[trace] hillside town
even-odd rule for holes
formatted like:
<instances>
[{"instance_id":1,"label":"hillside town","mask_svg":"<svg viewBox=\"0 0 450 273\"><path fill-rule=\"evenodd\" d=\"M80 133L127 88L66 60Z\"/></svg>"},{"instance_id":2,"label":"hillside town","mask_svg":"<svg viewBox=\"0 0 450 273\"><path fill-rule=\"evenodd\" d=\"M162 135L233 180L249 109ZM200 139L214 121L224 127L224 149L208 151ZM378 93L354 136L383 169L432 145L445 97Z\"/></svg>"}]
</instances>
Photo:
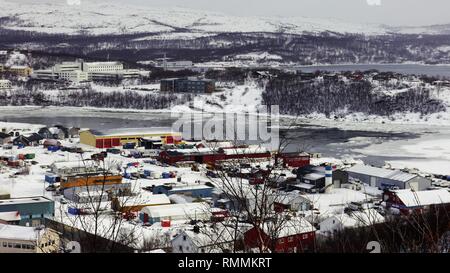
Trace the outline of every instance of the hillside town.
<instances>
[{"instance_id":1,"label":"hillside town","mask_svg":"<svg viewBox=\"0 0 450 273\"><path fill-rule=\"evenodd\" d=\"M308 150L286 151L253 144L239 144L230 140L186 139L183 134L168 127L100 129L17 123L0 122L0 252L31 253L94 252L215 253L319 252L328 247L344 232L389 227L392 222L450 208L450 173L428 173L413 169L395 169L390 166L370 166L361 161L326 157ZM169 94L191 94L210 95L222 91L223 85L202 75L159 78L150 84L141 83L153 73L143 69L125 68L123 63L116 61L63 61L43 69L32 69L38 66L31 54L13 50L0 52L0 91L8 93L30 82L34 86L49 84L61 90L81 90L92 84L133 87L138 92ZM286 71L287 75L295 75L301 84L314 84L318 82L374 81L387 83L398 88L408 88L405 84L425 84L444 88L450 85L447 81L374 71L341 73ZM190 61L168 62L165 58L154 62L155 67L167 72L198 71ZM262 82L275 77L269 70L258 70L251 76Z\"/></svg>"},{"instance_id":2,"label":"hillside town","mask_svg":"<svg viewBox=\"0 0 450 273\"><path fill-rule=\"evenodd\" d=\"M0 123L0 190L0 252L46 252L96 251L100 246L104 251L189 253L234 252L313 252L320 248L320 244L342 231L372 227L397 219L426 213L437 208L448 210L450 203L450 175L424 173L413 170L398 170L385 167L381 168L338 159L325 158L307 151L293 152L275 151L253 145L237 145L229 141L188 140L169 128L119 128L112 130L98 130L94 128L67 128L61 125L50 127L28 124ZM72 238L78 238L76 248Z\"/></svg>"}]
</instances>

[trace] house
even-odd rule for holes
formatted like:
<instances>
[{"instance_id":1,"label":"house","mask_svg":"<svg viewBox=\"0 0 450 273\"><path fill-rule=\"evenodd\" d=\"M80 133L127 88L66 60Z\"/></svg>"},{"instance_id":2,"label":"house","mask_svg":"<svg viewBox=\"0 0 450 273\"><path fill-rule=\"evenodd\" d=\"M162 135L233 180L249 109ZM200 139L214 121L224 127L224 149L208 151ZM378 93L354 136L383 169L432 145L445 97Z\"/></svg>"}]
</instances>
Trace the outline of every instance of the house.
<instances>
[{"instance_id":1,"label":"house","mask_svg":"<svg viewBox=\"0 0 450 273\"><path fill-rule=\"evenodd\" d=\"M53 138L55 139L62 140L66 138L66 136L68 137L67 129L65 132L63 129L56 127L52 127L48 129L51 133Z\"/></svg>"},{"instance_id":2,"label":"house","mask_svg":"<svg viewBox=\"0 0 450 273\"><path fill-rule=\"evenodd\" d=\"M281 212L286 210L295 211L304 211L311 210L313 207L313 203L309 200L303 198L300 191L292 191L278 197L274 202L274 210L278 212Z\"/></svg>"},{"instance_id":3,"label":"house","mask_svg":"<svg viewBox=\"0 0 450 273\"><path fill-rule=\"evenodd\" d=\"M80 128L76 127L70 127L72 128L68 129L68 137L71 138L79 137L80 133Z\"/></svg>"},{"instance_id":4,"label":"house","mask_svg":"<svg viewBox=\"0 0 450 273\"><path fill-rule=\"evenodd\" d=\"M144 223L154 224L165 220L168 221L179 221L202 220L209 220L211 217L210 206L206 203L187 203L183 204L175 204L156 206L151 206L145 207L141 210L140 215L140 220Z\"/></svg>"},{"instance_id":5,"label":"house","mask_svg":"<svg viewBox=\"0 0 450 273\"><path fill-rule=\"evenodd\" d=\"M186 78L173 78L171 79L167 79L161 80L160 85L161 85L160 90L163 92L192 93L213 93L215 90L215 81L208 79Z\"/></svg>"},{"instance_id":6,"label":"house","mask_svg":"<svg viewBox=\"0 0 450 273\"><path fill-rule=\"evenodd\" d=\"M19 212L21 219L19 224L23 226L27 225L32 226L38 226L44 224L45 218L49 218L54 216L54 201L44 197L39 196L37 197L17 198L0 200L0 213L9 212Z\"/></svg>"},{"instance_id":7,"label":"house","mask_svg":"<svg viewBox=\"0 0 450 273\"><path fill-rule=\"evenodd\" d=\"M158 137L165 144L175 144L181 141L181 133L173 132L171 128L145 128L143 129L130 129L98 130L86 130L80 131L80 143L101 149L105 148L109 148L116 147L124 145L128 143L133 143L138 144L142 138L153 138Z\"/></svg>"},{"instance_id":8,"label":"house","mask_svg":"<svg viewBox=\"0 0 450 273\"><path fill-rule=\"evenodd\" d=\"M53 139L53 133L48 129L50 128L44 127L42 128L40 128L37 133L43 138L46 139Z\"/></svg>"},{"instance_id":9,"label":"house","mask_svg":"<svg viewBox=\"0 0 450 273\"><path fill-rule=\"evenodd\" d=\"M414 174L407 173L397 170L392 170L381 168L374 167L360 164L361 165L356 165L346 170L350 178L357 179L364 183L369 185L372 187L377 187L380 189L398 188L399 189L412 189L416 191L422 191L428 189L431 185L431 181L427 179Z\"/></svg>"},{"instance_id":10,"label":"house","mask_svg":"<svg viewBox=\"0 0 450 273\"><path fill-rule=\"evenodd\" d=\"M26 135L21 135L14 139L13 142L14 146L15 145L34 146L39 145L40 141L44 139L43 137L36 133L33 133L33 134L25 136Z\"/></svg>"},{"instance_id":11,"label":"house","mask_svg":"<svg viewBox=\"0 0 450 273\"><path fill-rule=\"evenodd\" d=\"M194 226L193 229L183 230L172 239L171 243L172 249L172 253L217 253L230 252L241 244L243 239L243 234L240 226L236 229L220 225L213 228Z\"/></svg>"},{"instance_id":12,"label":"house","mask_svg":"<svg viewBox=\"0 0 450 273\"><path fill-rule=\"evenodd\" d=\"M39 227L28 227L0 224L0 253L54 253L59 252L60 246L60 239L58 234L51 229Z\"/></svg>"},{"instance_id":13,"label":"house","mask_svg":"<svg viewBox=\"0 0 450 273\"><path fill-rule=\"evenodd\" d=\"M0 145L4 145L10 143L12 139L12 137L8 134L1 132L0 133Z\"/></svg>"},{"instance_id":14,"label":"house","mask_svg":"<svg viewBox=\"0 0 450 273\"><path fill-rule=\"evenodd\" d=\"M384 191L383 195L383 199L386 203L386 208L392 208L397 209L403 214L408 214L413 211L421 212L421 211L429 209L431 207L442 206L448 209L450 208L450 192L446 189L442 189L423 191L413 191L409 189L403 190L388 190Z\"/></svg>"},{"instance_id":15,"label":"house","mask_svg":"<svg viewBox=\"0 0 450 273\"><path fill-rule=\"evenodd\" d=\"M336 214L328 217L322 221L319 225L320 234L327 236L331 235L336 232L340 231L347 228L356 228L374 225L377 224L382 223L386 220L379 212L374 209L366 209L362 211L354 211L347 213Z\"/></svg>"},{"instance_id":16,"label":"house","mask_svg":"<svg viewBox=\"0 0 450 273\"><path fill-rule=\"evenodd\" d=\"M292 218L292 219L281 222L280 227L271 222L267 222L258 227L254 227L244 233L244 242L245 248L250 249L262 247L268 247L279 253L290 253L307 252L314 249L316 228L303 218Z\"/></svg>"}]
</instances>

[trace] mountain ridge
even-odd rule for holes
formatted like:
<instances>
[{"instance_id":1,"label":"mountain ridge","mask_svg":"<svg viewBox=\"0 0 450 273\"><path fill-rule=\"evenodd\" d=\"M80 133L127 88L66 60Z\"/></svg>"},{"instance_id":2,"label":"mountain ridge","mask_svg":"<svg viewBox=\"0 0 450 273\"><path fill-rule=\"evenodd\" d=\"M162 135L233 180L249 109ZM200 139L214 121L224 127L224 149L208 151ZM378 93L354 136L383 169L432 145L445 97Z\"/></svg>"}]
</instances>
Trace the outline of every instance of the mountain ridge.
<instances>
[{"instance_id":1,"label":"mountain ridge","mask_svg":"<svg viewBox=\"0 0 450 273\"><path fill-rule=\"evenodd\" d=\"M430 32L434 34L450 34L450 24L419 27L396 27L372 24L354 24L335 19L322 19L303 17L260 17L252 16L248 17L232 16L216 12L204 11L182 8L162 8L122 5L95 1L83 2L79 5L70 5L65 2L40 1L39 3L17 3L5 0L0 0L0 16L3 20L2 29L21 30L57 34L88 34L92 35L113 34L163 33L179 32L203 33L207 35L211 33L244 33L261 32L291 34L320 33L325 32L347 34L383 35L390 34L424 34Z\"/></svg>"}]
</instances>

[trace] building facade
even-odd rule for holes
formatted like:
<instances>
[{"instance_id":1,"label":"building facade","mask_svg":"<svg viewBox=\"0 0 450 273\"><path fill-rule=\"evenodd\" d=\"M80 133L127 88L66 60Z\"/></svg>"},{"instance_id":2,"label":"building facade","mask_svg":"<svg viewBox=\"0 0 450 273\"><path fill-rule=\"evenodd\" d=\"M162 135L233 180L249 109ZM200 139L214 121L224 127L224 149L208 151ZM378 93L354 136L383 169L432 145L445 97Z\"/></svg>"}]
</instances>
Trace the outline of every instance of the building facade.
<instances>
[{"instance_id":1,"label":"building facade","mask_svg":"<svg viewBox=\"0 0 450 273\"><path fill-rule=\"evenodd\" d=\"M175 78L169 79L161 80L160 85L160 90L163 92L190 93L213 93L215 90L215 81L208 79L186 78Z\"/></svg>"},{"instance_id":2,"label":"building facade","mask_svg":"<svg viewBox=\"0 0 450 273\"><path fill-rule=\"evenodd\" d=\"M80 131L80 143L101 149L105 148L109 148L121 146L128 143L134 143L139 144L141 139L146 138L159 138L165 144L169 144L174 143L175 139L181 138L181 134L174 132L166 128L165 130L135 130L131 129L127 130L112 130L106 131L90 130Z\"/></svg>"},{"instance_id":3,"label":"building facade","mask_svg":"<svg viewBox=\"0 0 450 273\"><path fill-rule=\"evenodd\" d=\"M15 211L19 212L21 218L20 225L25 226L37 226L41 225L45 223L45 218L50 218L54 216L54 201L47 198L39 196L39 197L20 198L0 200L0 212L8 212Z\"/></svg>"}]
</instances>

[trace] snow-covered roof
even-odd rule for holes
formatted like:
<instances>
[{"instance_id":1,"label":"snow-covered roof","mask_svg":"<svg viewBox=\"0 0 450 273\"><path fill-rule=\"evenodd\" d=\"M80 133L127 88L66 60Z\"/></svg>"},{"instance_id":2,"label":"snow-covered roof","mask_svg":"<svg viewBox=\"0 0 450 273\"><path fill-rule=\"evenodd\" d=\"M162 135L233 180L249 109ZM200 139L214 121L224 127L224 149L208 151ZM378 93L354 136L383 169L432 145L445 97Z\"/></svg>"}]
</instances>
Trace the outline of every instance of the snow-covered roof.
<instances>
[{"instance_id":1,"label":"snow-covered roof","mask_svg":"<svg viewBox=\"0 0 450 273\"><path fill-rule=\"evenodd\" d=\"M168 196L164 194L152 194L148 193L145 191L141 191L141 192L138 196L126 197L118 197L119 201L122 206L131 206L139 204L152 206L153 205L160 205L171 204L170 200Z\"/></svg>"},{"instance_id":2,"label":"snow-covered roof","mask_svg":"<svg viewBox=\"0 0 450 273\"><path fill-rule=\"evenodd\" d=\"M7 222L14 221L20 221L21 219L20 213L17 211L13 211L9 212L0 212L0 220L7 221Z\"/></svg>"},{"instance_id":3,"label":"snow-covered roof","mask_svg":"<svg viewBox=\"0 0 450 273\"><path fill-rule=\"evenodd\" d=\"M324 178L325 176L324 174L314 173L309 173L303 176L304 179L312 180L316 180Z\"/></svg>"},{"instance_id":4,"label":"snow-covered roof","mask_svg":"<svg viewBox=\"0 0 450 273\"><path fill-rule=\"evenodd\" d=\"M267 222L262 225L262 230L267 234L273 234L276 232L279 238L281 238L300 234L312 232L316 231L315 227L309 222L305 219L300 217L296 217L289 220L280 223L281 227L280 227L275 224L270 223L272 222Z\"/></svg>"},{"instance_id":5,"label":"snow-covered roof","mask_svg":"<svg viewBox=\"0 0 450 273\"><path fill-rule=\"evenodd\" d=\"M168 205L154 206L145 207L140 211L147 214L151 217L157 218L183 216L189 216L193 215L198 214L198 216L204 215L209 209L209 205L205 203L187 203L183 204L172 204Z\"/></svg>"},{"instance_id":6,"label":"snow-covered roof","mask_svg":"<svg viewBox=\"0 0 450 273\"><path fill-rule=\"evenodd\" d=\"M364 165L360 164L359 164L347 169L347 172L357 173L366 175L370 176L384 178L399 181L406 182L418 176L416 175L407 173L397 170L391 170Z\"/></svg>"},{"instance_id":7,"label":"snow-covered roof","mask_svg":"<svg viewBox=\"0 0 450 273\"><path fill-rule=\"evenodd\" d=\"M385 218L379 213L376 210L372 209L367 209L363 211L356 211L349 213L351 214L344 213L337 215L331 216L340 221L343 226L349 228L367 226L373 225L375 224L384 222Z\"/></svg>"},{"instance_id":8,"label":"snow-covered roof","mask_svg":"<svg viewBox=\"0 0 450 273\"><path fill-rule=\"evenodd\" d=\"M105 130L90 130L91 133L97 136L122 136L131 135L129 136L136 135L153 135L174 134L180 134L179 132L175 132L171 127L154 127L150 128L121 128Z\"/></svg>"},{"instance_id":9,"label":"snow-covered roof","mask_svg":"<svg viewBox=\"0 0 450 273\"><path fill-rule=\"evenodd\" d=\"M418 191L414 192L409 189L399 190L395 191L396 195L402 202L406 207L424 206L436 204L445 204L450 203L450 194L447 189L443 189L424 191Z\"/></svg>"},{"instance_id":10,"label":"snow-covered roof","mask_svg":"<svg viewBox=\"0 0 450 273\"><path fill-rule=\"evenodd\" d=\"M51 200L44 197L30 197L26 198L20 198L12 199L0 200L0 206L5 205L17 204L32 203L39 203L52 202Z\"/></svg>"},{"instance_id":11,"label":"snow-covered roof","mask_svg":"<svg viewBox=\"0 0 450 273\"><path fill-rule=\"evenodd\" d=\"M43 230L38 230L34 227L26 227L14 225L10 225L0 224L0 238L5 239L15 240L32 241L36 241L39 235L43 235L41 234L45 231Z\"/></svg>"},{"instance_id":12,"label":"snow-covered roof","mask_svg":"<svg viewBox=\"0 0 450 273\"><path fill-rule=\"evenodd\" d=\"M247 148L231 148L223 149L224 153L224 154L229 155L246 154L265 153L267 152L267 149L263 147L249 147Z\"/></svg>"}]
</instances>

